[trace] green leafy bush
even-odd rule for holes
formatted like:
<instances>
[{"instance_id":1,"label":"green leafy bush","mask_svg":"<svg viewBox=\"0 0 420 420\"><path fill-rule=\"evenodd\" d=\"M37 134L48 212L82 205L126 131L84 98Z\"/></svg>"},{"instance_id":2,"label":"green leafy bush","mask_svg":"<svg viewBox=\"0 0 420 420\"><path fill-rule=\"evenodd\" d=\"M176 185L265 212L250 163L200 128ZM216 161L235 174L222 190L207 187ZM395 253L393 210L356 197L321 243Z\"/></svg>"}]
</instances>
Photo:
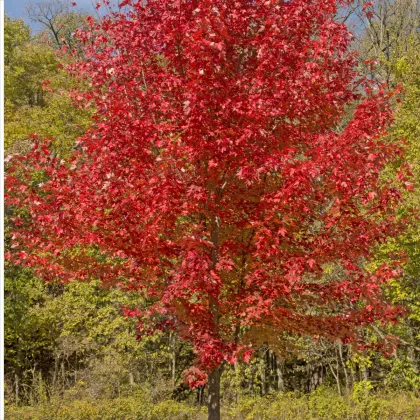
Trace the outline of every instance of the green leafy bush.
<instances>
[{"instance_id":1,"label":"green leafy bush","mask_svg":"<svg viewBox=\"0 0 420 420\"><path fill-rule=\"evenodd\" d=\"M264 397L242 398L236 405L224 408L222 418L240 420L316 420L320 419L327 420L403 420L418 420L420 416L420 399L413 394L397 392L384 394L373 394L371 386L367 381L357 385L350 396L340 396L332 389L325 387L318 388L314 393L300 395L295 393L277 394Z\"/></svg>"},{"instance_id":2,"label":"green leafy bush","mask_svg":"<svg viewBox=\"0 0 420 420\"><path fill-rule=\"evenodd\" d=\"M379 420L420 420L420 397L408 392L374 393L371 385L367 380L356 385L351 394L347 396L338 395L336 391L327 387L321 387L310 394L286 393L279 393L262 397L243 396L235 403L222 406L222 418L228 420ZM6 412L8 420L163 420L205 420L207 410L187 403L170 400L155 402L147 390L138 390L133 395L112 399L99 399L89 398L75 399L70 393L60 399L55 397L48 402L34 407L27 407L8 406Z\"/></svg>"},{"instance_id":3,"label":"green leafy bush","mask_svg":"<svg viewBox=\"0 0 420 420\"><path fill-rule=\"evenodd\" d=\"M148 420L160 420L164 419L179 420L195 420L206 418L206 413L184 403L168 400L155 404L143 394L139 393L129 397L110 399L88 399L74 400L66 402L57 398L51 400L49 404L43 404L36 407L20 407L14 406L8 407L6 412L8 419L21 420L31 419L36 420Z\"/></svg>"}]
</instances>

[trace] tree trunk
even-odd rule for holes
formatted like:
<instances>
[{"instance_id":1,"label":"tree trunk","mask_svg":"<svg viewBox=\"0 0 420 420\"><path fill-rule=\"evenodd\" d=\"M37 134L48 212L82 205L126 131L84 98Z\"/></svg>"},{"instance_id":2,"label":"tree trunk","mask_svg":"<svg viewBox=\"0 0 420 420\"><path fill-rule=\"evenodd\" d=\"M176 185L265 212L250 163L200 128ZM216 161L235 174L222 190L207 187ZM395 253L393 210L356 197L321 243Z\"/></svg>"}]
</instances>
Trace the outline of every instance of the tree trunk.
<instances>
[{"instance_id":1,"label":"tree trunk","mask_svg":"<svg viewBox=\"0 0 420 420\"><path fill-rule=\"evenodd\" d=\"M368 381L369 379L369 373L368 368L364 367L362 370L362 377L364 381Z\"/></svg>"},{"instance_id":2,"label":"tree trunk","mask_svg":"<svg viewBox=\"0 0 420 420\"><path fill-rule=\"evenodd\" d=\"M208 420L220 420L220 366L211 372L208 377Z\"/></svg>"},{"instance_id":3,"label":"tree trunk","mask_svg":"<svg viewBox=\"0 0 420 420\"><path fill-rule=\"evenodd\" d=\"M339 354L345 377L345 383L346 395L348 395L350 391L350 382L346 366L343 355L342 346L341 342L338 342L338 346Z\"/></svg>"},{"instance_id":4,"label":"tree trunk","mask_svg":"<svg viewBox=\"0 0 420 420\"><path fill-rule=\"evenodd\" d=\"M203 389L204 389L203 386L199 386L198 389L198 403L199 407L201 407L203 402L202 403Z\"/></svg>"},{"instance_id":5,"label":"tree trunk","mask_svg":"<svg viewBox=\"0 0 420 420\"><path fill-rule=\"evenodd\" d=\"M280 392L284 392L285 390L283 373L282 368L282 363L276 359L277 375L277 390Z\"/></svg>"},{"instance_id":6,"label":"tree trunk","mask_svg":"<svg viewBox=\"0 0 420 420\"><path fill-rule=\"evenodd\" d=\"M171 359L169 363L169 366L171 374L172 383L172 387L173 391L175 389L176 381L176 365L177 351L176 349L177 345L176 340L176 336L170 332L169 337L169 347L171 348L172 352Z\"/></svg>"},{"instance_id":7,"label":"tree trunk","mask_svg":"<svg viewBox=\"0 0 420 420\"><path fill-rule=\"evenodd\" d=\"M19 377L16 372L15 375L15 404L18 405L19 405Z\"/></svg>"},{"instance_id":8,"label":"tree trunk","mask_svg":"<svg viewBox=\"0 0 420 420\"><path fill-rule=\"evenodd\" d=\"M131 394L133 393L135 383L134 380L134 376L132 372L129 372L128 377L129 378L129 382Z\"/></svg>"},{"instance_id":9,"label":"tree trunk","mask_svg":"<svg viewBox=\"0 0 420 420\"><path fill-rule=\"evenodd\" d=\"M59 358L57 354L54 354L54 369L52 381L52 392L55 393L58 391L57 388L57 381L59 366Z\"/></svg>"},{"instance_id":10,"label":"tree trunk","mask_svg":"<svg viewBox=\"0 0 420 420\"><path fill-rule=\"evenodd\" d=\"M265 395L267 390L266 371L266 362L265 357L262 362L261 372L260 377L261 375L261 395L263 396Z\"/></svg>"}]
</instances>

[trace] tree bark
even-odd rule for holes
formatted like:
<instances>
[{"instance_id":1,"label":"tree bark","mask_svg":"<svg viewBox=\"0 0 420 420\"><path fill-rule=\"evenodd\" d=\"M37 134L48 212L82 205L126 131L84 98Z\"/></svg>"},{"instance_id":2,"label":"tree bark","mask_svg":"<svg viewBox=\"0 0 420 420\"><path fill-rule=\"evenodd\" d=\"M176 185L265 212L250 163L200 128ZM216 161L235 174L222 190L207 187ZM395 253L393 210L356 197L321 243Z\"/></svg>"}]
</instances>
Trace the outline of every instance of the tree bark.
<instances>
[{"instance_id":1,"label":"tree bark","mask_svg":"<svg viewBox=\"0 0 420 420\"><path fill-rule=\"evenodd\" d=\"M18 405L19 405L19 377L17 373L15 373L15 404Z\"/></svg>"},{"instance_id":2,"label":"tree bark","mask_svg":"<svg viewBox=\"0 0 420 420\"><path fill-rule=\"evenodd\" d=\"M277 376L277 390L280 392L284 392L285 390L283 373L282 368L282 363L278 360L276 358Z\"/></svg>"},{"instance_id":3,"label":"tree bark","mask_svg":"<svg viewBox=\"0 0 420 420\"><path fill-rule=\"evenodd\" d=\"M338 342L338 346L339 354L345 377L345 383L346 395L349 394L350 390L350 383L348 375L346 366L343 355L342 346L341 342Z\"/></svg>"},{"instance_id":4,"label":"tree bark","mask_svg":"<svg viewBox=\"0 0 420 420\"><path fill-rule=\"evenodd\" d=\"M221 367L219 366L208 375L208 420L220 420L220 385ZM220 219L218 216L212 215L211 222L211 241L214 246L211 252L211 259L212 263L211 266L213 270L215 269L218 261L219 235L220 229ZM219 326L219 309L217 300L211 295L209 295L209 308L212 315L215 330L217 331ZM217 193L218 197L218 201L220 201L221 192L220 189Z\"/></svg>"},{"instance_id":5,"label":"tree bark","mask_svg":"<svg viewBox=\"0 0 420 420\"><path fill-rule=\"evenodd\" d=\"M262 396L266 395L267 391L266 371L266 363L265 356L262 361L261 374L261 394Z\"/></svg>"},{"instance_id":6,"label":"tree bark","mask_svg":"<svg viewBox=\"0 0 420 420\"><path fill-rule=\"evenodd\" d=\"M203 392L203 388L204 390L203 386L199 386L198 389L198 403L199 407L201 407L203 402L202 400Z\"/></svg>"},{"instance_id":7,"label":"tree bark","mask_svg":"<svg viewBox=\"0 0 420 420\"><path fill-rule=\"evenodd\" d=\"M208 420L220 420L220 375L221 371L220 367L215 368L208 376Z\"/></svg>"},{"instance_id":8,"label":"tree bark","mask_svg":"<svg viewBox=\"0 0 420 420\"><path fill-rule=\"evenodd\" d=\"M176 379L176 359L177 355L176 348L176 339L175 335L170 334L169 339L170 345L172 348L172 356L170 364L172 383L172 389L175 389Z\"/></svg>"}]
</instances>

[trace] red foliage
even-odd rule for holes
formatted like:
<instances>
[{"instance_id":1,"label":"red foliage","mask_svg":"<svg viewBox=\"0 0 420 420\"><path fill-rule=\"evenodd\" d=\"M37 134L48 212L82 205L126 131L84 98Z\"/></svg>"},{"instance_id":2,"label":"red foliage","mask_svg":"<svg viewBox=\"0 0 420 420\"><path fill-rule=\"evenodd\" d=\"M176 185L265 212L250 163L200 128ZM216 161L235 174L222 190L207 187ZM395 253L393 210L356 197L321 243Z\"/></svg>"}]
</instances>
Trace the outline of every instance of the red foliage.
<instances>
[{"instance_id":1,"label":"red foliage","mask_svg":"<svg viewBox=\"0 0 420 420\"><path fill-rule=\"evenodd\" d=\"M208 379L207 374L198 368L194 366L190 367L190 368L183 372L184 377L184 381L192 388L196 388L197 387L206 385Z\"/></svg>"},{"instance_id":2,"label":"red foliage","mask_svg":"<svg viewBox=\"0 0 420 420\"><path fill-rule=\"evenodd\" d=\"M350 36L344 25L334 22L335 0L251 1L231 0L139 1L97 22L89 18L89 29L77 33L84 56L69 68L71 73L89 82L89 89L74 96L81 106L95 105L96 112L92 126L69 161L64 162L52 156L46 143L38 142L29 156L13 158L7 181L7 204L26 210L16 217L12 260L32 267L47 280L100 278L104 283L137 290L154 302L147 312L132 311L143 323L153 318L162 328L172 328L195 346L200 367L208 371L225 360L235 360L241 351L244 360L249 361L253 348L263 341L275 347L286 333L333 337L347 342L358 340L357 327L378 320L395 320L399 312L383 300L381 285L397 274L396 265L385 265L372 272L365 269L375 245L399 231L393 213L401 195L389 184L379 182L380 171L400 153L398 147L381 138L391 118L389 95L362 80L356 72L354 58L348 51ZM353 119L339 132L345 106L359 98ZM333 274L326 273L326 266L334 267Z\"/></svg>"}]
</instances>

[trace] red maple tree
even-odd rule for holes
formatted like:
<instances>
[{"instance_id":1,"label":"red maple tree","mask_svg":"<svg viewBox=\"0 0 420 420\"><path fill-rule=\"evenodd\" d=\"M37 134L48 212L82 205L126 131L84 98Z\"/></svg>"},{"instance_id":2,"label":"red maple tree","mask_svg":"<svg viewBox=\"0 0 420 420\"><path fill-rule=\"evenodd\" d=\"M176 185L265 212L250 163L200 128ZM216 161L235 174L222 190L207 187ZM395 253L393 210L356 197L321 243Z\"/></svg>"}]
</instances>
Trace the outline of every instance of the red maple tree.
<instances>
[{"instance_id":1,"label":"red maple tree","mask_svg":"<svg viewBox=\"0 0 420 420\"><path fill-rule=\"evenodd\" d=\"M87 29L78 31L79 58L68 70L90 86L74 98L84 106L94 105L96 111L92 125L69 160L54 158L45 142L38 141L30 155L13 157L7 181L7 203L20 209L15 218L14 249L10 256L13 261L33 267L44 279L65 281L98 278L104 283L137 290L152 303L146 312L134 308L127 312L140 318L139 329L168 327L193 344L198 360L187 376L193 386L209 382L209 418L219 419L220 366L241 357L247 360L262 342L281 349L285 334L321 336L345 342L358 341L358 327L379 320L395 320L399 312L384 301L381 285L396 274L396 263L366 270L376 245L399 230L394 215L400 195L390 183L380 181L381 172L401 151L382 137L391 118L389 94L363 80L355 69L355 58L348 50L351 36L345 26L333 20L338 6L335 0L248 1L236 0L150 0L122 3L120 9L97 22L90 18ZM342 123L346 106L359 100L350 123Z\"/></svg>"}]
</instances>

